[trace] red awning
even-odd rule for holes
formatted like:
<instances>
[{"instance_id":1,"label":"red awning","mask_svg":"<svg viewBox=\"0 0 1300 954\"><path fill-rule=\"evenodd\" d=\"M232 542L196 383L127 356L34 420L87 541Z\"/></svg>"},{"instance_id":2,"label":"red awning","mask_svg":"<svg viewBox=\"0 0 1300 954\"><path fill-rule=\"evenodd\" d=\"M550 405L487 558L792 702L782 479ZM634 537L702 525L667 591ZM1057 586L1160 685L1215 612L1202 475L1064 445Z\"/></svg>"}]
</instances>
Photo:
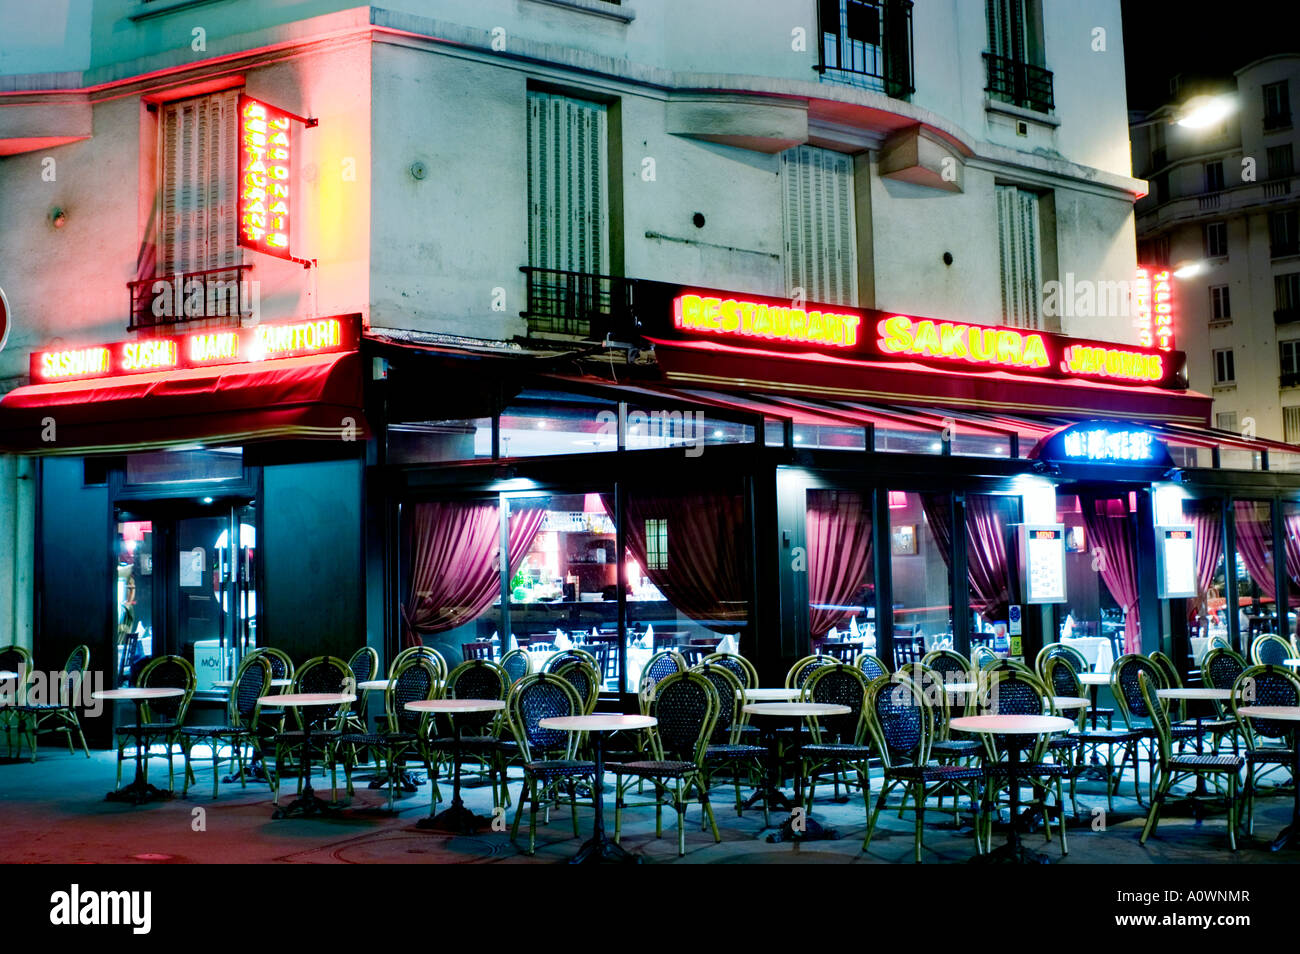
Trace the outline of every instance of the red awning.
<instances>
[{"instance_id":1,"label":"red awning","mask_svg":"<svg viewBox=\"0 0 1300 954\"><path fill-rule=\"evenodd\" d=\"M1068 417L1075 420L1081 415L1139 421L1178 422L1208 425L1212 398L1195 392L1170 391L1152 387L1128 387L1098 382L1066 379L1036 380L1005 372L968 373L933 368L914 363L867 362L814 353L793 354L717 343L655 340L656 357L667 381L672 386L754 391L828 400L954 408L974 411Z\"/></svg>"},{"instance_id":2,"label":"red awning","mask_svg":"<svg viewBox=\"0 0 1300 954\"><path fill-rule=\"evenodd\" d=\"M54 454L140 450L193 442L233 444L274 438L363 439L367 436L362 409L361 355L353 352L269 360L253 363L32 385L12 390L0 399L0 448L21 453Z\"/></svg>"}]
</instances>

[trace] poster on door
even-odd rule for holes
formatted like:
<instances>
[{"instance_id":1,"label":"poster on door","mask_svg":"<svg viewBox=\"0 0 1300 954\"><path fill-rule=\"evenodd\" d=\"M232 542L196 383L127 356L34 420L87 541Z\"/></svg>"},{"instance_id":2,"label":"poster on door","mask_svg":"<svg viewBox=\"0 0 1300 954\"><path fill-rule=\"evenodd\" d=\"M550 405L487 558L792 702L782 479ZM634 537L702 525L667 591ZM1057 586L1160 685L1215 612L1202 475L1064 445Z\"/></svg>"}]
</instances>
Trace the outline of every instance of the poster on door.
<instances>
[{"instance_id":1,"label":"poster on door","mask_svg":"<svg viewBox=\"0 0 1300 954\"><path fill-rule=\"evenodd\" d=\"M203 547L198 547L179 553L179 563L178 586L183 587L201 587L206 555Z\"/></svg>"}]
</instances>

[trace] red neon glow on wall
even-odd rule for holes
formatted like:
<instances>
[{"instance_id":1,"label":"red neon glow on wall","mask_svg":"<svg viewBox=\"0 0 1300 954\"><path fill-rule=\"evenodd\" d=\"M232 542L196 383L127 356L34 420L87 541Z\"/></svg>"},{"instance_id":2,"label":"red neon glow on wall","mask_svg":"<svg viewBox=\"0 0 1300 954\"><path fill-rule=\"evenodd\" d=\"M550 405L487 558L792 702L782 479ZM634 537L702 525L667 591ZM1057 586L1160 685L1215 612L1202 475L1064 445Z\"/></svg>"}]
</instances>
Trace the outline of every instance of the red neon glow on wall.
<instances>
[{"instance_id":1,"label":"red neon glow on wall","mask_svg":"<svg viewBox=\"0 0 1300 954\"><path fill-rule=\"evenodd\" d=\"M292 115L247 96L240 96L239 103L239 222L238 242L242 246L285 259L293 259L290 252L291 210Z\"/></svg>"}]
</instances>

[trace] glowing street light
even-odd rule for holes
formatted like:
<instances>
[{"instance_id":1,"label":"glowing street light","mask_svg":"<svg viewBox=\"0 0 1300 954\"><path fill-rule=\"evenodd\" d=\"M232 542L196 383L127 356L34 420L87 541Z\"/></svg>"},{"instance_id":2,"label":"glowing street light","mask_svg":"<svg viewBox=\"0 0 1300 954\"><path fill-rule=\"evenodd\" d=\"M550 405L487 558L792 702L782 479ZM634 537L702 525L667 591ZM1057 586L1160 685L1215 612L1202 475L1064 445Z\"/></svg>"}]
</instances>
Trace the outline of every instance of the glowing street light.
<instances>
[{"instance_id":1,"label":"glowing street light","mask_svg":"<svg viewBox=\"0 0 1300 954\"><path fill-rule=\"evenodd\" d=\"M1201 274L1206 270L1206 264L1202 261L1192 261L1184 263L1180 263L1172 272L1173 277L1180 279L1188 279Z\"/></svg>"},{"instance_id":2,"label":"glowing street light","mask_svg":"<svg viewBox=\"0 0 1300 954\"><path fill-rule=\"evenodd\" d=\"M1237 108L1233 98L1227 95L1207 96L1192 97L1183 107L1181 115L1173 122L1188 129L1202 129L1214 126L1228 117Z\"/></svg>"}]
</instances>

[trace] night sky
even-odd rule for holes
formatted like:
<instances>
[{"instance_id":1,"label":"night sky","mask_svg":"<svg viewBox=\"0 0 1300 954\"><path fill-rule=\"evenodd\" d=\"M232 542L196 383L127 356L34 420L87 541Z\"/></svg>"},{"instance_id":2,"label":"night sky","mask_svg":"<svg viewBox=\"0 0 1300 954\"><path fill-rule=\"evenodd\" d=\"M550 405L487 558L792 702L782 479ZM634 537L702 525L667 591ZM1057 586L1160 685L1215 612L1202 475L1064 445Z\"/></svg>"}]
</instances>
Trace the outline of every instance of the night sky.
<instances>
[{"instance_id":1,"label":"night sky","mask_svg":"<svg viewBox=\"0 0 1300 954\"><path fill-rule=\"evenodd\" d=\"M1232 72L1258 58L1275 53L1300 51L1300 38L1294 26L1300 19L1300 4L1293 0L1248 0L1236 2L1198 0L1122 0L1129 110L1150 110L1169 100L1169 79L1180 72L1191 75L1231 76Z\"/></svg>"}]
</instances>

